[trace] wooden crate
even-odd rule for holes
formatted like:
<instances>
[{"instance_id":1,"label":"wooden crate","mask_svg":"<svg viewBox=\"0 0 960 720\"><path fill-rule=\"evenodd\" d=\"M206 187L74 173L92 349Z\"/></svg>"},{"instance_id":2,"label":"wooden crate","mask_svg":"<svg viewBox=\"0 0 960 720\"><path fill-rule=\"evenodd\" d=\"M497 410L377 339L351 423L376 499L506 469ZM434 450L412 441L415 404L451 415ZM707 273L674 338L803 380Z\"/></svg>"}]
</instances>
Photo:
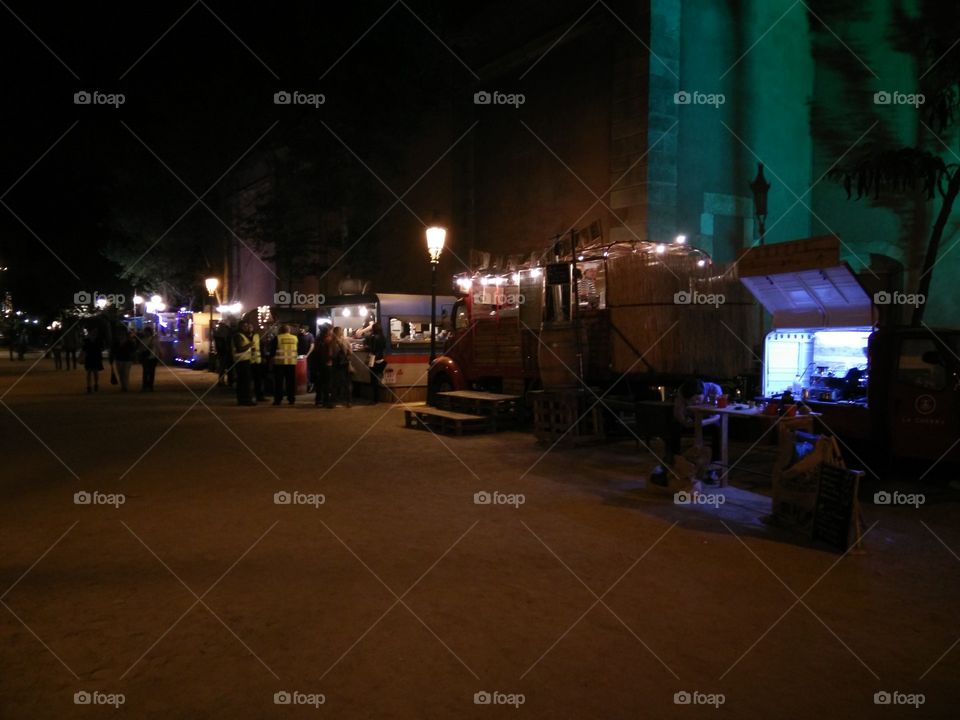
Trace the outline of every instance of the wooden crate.
<instances>
[{"instance_id":1,"label":"wooden crate","mask_svg":"<svg viewBox=\"0 0 960 720\"><path fill-rule=\"evenodd\" d=\"M559 442L563 444L574 445L603 440L602 406L591 393L581 390L547 390L533 392L529 394L533 401L534 425L534 433L538 441L553 444Z\"/></svg>"}]
</instances>

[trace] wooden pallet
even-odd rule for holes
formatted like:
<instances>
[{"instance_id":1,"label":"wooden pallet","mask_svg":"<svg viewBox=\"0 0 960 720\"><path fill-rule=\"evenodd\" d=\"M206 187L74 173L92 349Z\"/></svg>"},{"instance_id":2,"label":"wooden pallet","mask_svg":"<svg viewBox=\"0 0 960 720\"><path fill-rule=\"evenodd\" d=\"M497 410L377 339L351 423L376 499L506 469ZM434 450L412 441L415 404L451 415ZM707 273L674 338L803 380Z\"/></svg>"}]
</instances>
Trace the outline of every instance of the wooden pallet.
<instances>
[{"instance_id":1,"label":"wooden pallet","mask_svg":"<svg viewBox=\"0 0 960 720\"><path fill-rule=\"evenodd\" d=\"M464 391L450 391L437 393L436 404L438 408L455 412L466 413L489 418L492 431L496 432L500 428L510 424L516 424L520 411L522 397L518 395L510 395L466 390Z\"/></svg>"},{"instance_id":2,"label":"wooden pallet","mask_svg":"<svg viewBox=\"0 0 960 720\"><path fill-rule=\"evenodd\" d=\"M404 406L406 427L428 429L439 433L461 435L466 431L472 431L486 432L490 427L490 421L487 417L449 411L431 407L419 406Z\"/></svg>"},{"instance_id":3,"label":"wooden pallet","mask_svg":"<svg viewBox=\"0 0 960 720\"><path fill-rule=\"evenodd\" d=\"M604 440L603 422L600 405L594 396L580 390L552 390L529 393L533 400L534 420L534 434L540 442L550 443L580 444Z\"/></svg>"}]
</instances>

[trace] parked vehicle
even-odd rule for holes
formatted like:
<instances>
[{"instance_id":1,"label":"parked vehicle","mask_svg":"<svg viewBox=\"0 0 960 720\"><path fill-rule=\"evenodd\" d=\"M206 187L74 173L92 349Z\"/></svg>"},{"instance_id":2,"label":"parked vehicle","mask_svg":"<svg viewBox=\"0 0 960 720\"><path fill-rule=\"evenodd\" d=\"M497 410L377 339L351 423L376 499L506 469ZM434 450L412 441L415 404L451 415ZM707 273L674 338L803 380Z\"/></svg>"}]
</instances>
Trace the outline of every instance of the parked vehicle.
<instances>
[{"instance_id":1,"label":"parked vehicle","mask_svg":"<svg viewBox=\"0 0 960 720\"><path fill-rule=\"evenodd\" d=\"M482 389L523 394L532 389L578 388L587 385L605 391L616 385L621 393L637 396L653 386L675 383L690 374L732 379L750 369L757 332L755 304L736 279L701 252L684 244L621 243L578 248L575 254L556 252L551 263L535 261L505 269L487 268L455 277L459 296L453 310L453 328L442 355L430 369L431 389Z\"/></svg>"},{"instance_id":2,"label":"parked vehicle","mask_svg":"<svg viewBox=\"0 0 960 720\"><path fill-rule=\"evenodd\" d=\"M351 361L354 382L370 385L371 379L364 339L365 330L375 321L380 321L388 345L384 354L387 363L382 382L404 401L425 400L426 396L430 349L431 295L379 293L373 294L343 295L327 298L317 311L316 324L318 328L324 324L341 326L352 347ZM454 301L453 296L437 296L438 349L442 347Z\"/></svg>"}]
</instances>

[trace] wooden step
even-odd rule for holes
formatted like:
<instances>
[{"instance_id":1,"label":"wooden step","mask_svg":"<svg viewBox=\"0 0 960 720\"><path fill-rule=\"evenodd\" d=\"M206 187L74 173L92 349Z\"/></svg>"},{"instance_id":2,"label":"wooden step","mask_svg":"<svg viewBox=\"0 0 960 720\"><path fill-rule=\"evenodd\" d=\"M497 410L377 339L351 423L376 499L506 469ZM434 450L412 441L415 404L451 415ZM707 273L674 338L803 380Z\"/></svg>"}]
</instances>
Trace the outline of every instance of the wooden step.
<instances>
[{"instance_id":1,"label":"wooden step","mask_svg":"<svg viewBox=\"0 0 960 720\"><path fill-rule=\"evenodd\" d=\"M404 405L405 427L414 427L428 429L441 432L450 432L461 436L466 429L485 431L490 428L490 421L488 417L457 412L424 406L416 406Z\"/></svg>"},{"instance_id":2,"label":"wooden step","mask_svg":"<svg viewBox=\"0 0 960 720\"><path fill-rule=\"evenodd\" d=\"M507 401L520 399L520 395L513 395L493 393L469 390L461 391L449 391L437 393L440 396L446 397L463 398L472 400Z\"/></svg>"},{"instance_id":3,"label":"wooden step","mask_svg":"<svg viewBox=\"0 0 960 720\"><path fill-rule=\"evenodd\" d=\"M468 390L450 391L437 393L435 400L436 405L446 410L457 412L463 412L485 417L489 419L492 431L496 431L504 426L517 423L521 405L521 396Z\"/></svg>"}]
</instances>

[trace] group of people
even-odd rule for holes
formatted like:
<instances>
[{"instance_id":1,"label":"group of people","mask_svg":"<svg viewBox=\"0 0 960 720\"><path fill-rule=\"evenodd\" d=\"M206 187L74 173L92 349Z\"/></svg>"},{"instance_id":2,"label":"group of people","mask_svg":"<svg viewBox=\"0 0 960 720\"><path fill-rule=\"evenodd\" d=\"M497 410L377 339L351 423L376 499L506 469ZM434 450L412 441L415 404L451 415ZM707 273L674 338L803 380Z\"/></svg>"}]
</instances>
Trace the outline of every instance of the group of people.
<instances>
[{"instance_id":1,"label":"group of people","mask_svg":"<svg viewBox=\"0 0 960 720\"><path fill-rule=\"evenodd\" d=\"M23 361L30 345L30 327L25 323L18 326L10 322L3 332L7 335L7 342L9 353L9 357L12 362L15 359Z\"/></svg>"},{"instance_id":2,"label":"group of people","mask_svg":"<svg viewBox=\"0 0 960 720\"><path fill-rule=\"evenodd\" d=\"M262 338L258 329L250 322L244 321L229 333L217 332L228 340L218 344L220 383L235 384L238 405L251 406L267 400L268 383L272 380L274 406L280 405L285 397L289 406L296 402L296 366L299 358L305 358L308 372L308 392L314 392L316 407L331 408L341 405L352 407L352 392L355 369L351 362L352 346L342 327L322 326L316 338L306 325L300 325L295 336L290 325L282 325L277 333ZM368 363L373 385L373 402L377 403L386 363L384 356L386 342L380 323L371 322L353 336L364 341L364 347L370 359ZM267 372L272 365L272 373Z\"/></svg>"},{"instance_id":3,"label":"group of people","mask_svg":"<svg viewBox=\"0 0 960 720\"><path fill-rule=\"evenodd\" d=\"M110 366L111 384L118 384L121 392L127 392L130 388L130 374L134 362L139 362L142 368L141 392L150 392L154 390L156 367L159 361L157 353L156 337L152 328L148 326L140 333L122 326L115 327L113 333L107 333L102 326L89 326L81 329L80 325L74 325L59 333L45 353L53 359L55 370L75 370L78 366L78 349L80 354L85 372L87 393L99 392L100 373L105 371L103 353L108 350L108 362Z\"/></svg>"}]
</instances>

